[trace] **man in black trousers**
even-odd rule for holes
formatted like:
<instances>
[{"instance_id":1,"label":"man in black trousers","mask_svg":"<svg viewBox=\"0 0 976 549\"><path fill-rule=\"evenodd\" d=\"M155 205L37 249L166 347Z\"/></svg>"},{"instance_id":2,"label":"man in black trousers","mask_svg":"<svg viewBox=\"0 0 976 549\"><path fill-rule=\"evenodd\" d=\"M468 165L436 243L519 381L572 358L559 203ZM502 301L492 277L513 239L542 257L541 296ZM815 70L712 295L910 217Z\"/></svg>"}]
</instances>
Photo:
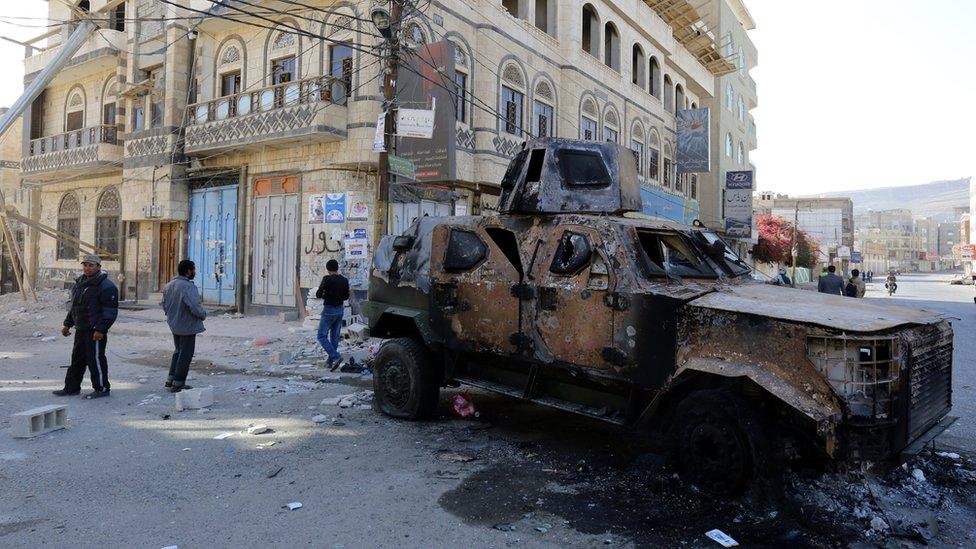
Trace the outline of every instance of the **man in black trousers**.
<instances>
[{"instance_id":1,"label":"man in black trousers","mask_svg":"<svg viewBox=\"0 0 976 549\"><path fill-rule=\"evenodd\" d=\"M62 336L69 337L72 326L76 329L70 366L67 371L64 388L52 392L58 396L79 395L86 365L90 373L93 391L84 397L90 399L109 396L110 390L105 352L108 331L117 318L118 312L118 289L109 278L108 273L101 270L100 258L95 255L86 255L82 262L83 275L76 279L72 294L70 309L63 323Z\"/></svg>"},{"instance_id":2,"label":"man in black trousers","mask_svg":"<svg viewBox=\"0 0 976 549\"><path fill-rule=\"evenodd\" d=\"M202 304L200 293L192 281L195 276L195 263L190 260L182 260L178 265L178 275L164 287L162 304L173 338L175 351L172 356L170 369L165 385L173 393L192 388L185 384L195 349L196 335L205 331L203 322L207 316Z\"/></svg>"}]
</instances>

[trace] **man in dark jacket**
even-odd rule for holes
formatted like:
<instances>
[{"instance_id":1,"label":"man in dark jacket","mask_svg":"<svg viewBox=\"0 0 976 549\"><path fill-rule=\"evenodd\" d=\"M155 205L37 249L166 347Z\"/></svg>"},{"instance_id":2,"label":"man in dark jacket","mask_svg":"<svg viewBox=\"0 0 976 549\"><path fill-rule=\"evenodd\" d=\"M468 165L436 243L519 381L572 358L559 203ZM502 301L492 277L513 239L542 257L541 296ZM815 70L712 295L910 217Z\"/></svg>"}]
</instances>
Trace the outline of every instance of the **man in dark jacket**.
<instances>
[{"instance_id":1,"label":"man in dark jacket","mask_svg":"<svg viewBox=\"0 0 976 549\"><path fill-rule=\"evenodd\" d=\"M165 385L173 393L192 388L185 384L194 352L196 335L205 330L203 322L206 318L206 312L203 307L199 291L192 281L195 276L195 265L193 261L183 260L178 265L178 276L174 278L164 287L162 305L173 336L175 350L172 356L170 369Z\"/></svg>"},{"instance_id":2,"label":"man in dark jacket","mask_svg":"<svg viewBox=\"0 0 976 549\"><path fill-rule=\"evenodd\" d=\"M818 292L842 296L844 295L845 282L843 278L836 274L836 268L833 264L827 267L827 274L820 277L818 281Z\"/></svg>"},{"instance_id":3,"label":"man in dark jacket","mask_svg":"<svg viewBox=\"0 0 976 549\"><path fill-rule=\"evenodd\" d=\"M70 367L67 369L64 388L52 392L58 396L78 395L80 391L86 366L89 370L94 391L84 397L90 399L109 396L110 390L105 352L108 331L117 318L118 310L118 290L105 271L101 270L100 257L88 254L82 261L83 275L76 279L72 294L70 309L64 321L62 331L63 336L68 337L72 327L76 328Z\"/></svg>"},{"instance_id":4,"label":"man in dark jacket","mask_svg":"<svg viewBox=\"0 0 976 549\"><path fill-rule=\"evenodd\" d=\"M338 273L339 267L338 262L334 259L328 261L326 265L328 275L324 276L316 293L316 298L323 299L323 305L317 337L320 344L328 355L327 367L334 370L341 364L341 356L337 349L341 330L344 311L344 301L350 298L350 290L348 280Z\"/></svg>"}]
</instances>

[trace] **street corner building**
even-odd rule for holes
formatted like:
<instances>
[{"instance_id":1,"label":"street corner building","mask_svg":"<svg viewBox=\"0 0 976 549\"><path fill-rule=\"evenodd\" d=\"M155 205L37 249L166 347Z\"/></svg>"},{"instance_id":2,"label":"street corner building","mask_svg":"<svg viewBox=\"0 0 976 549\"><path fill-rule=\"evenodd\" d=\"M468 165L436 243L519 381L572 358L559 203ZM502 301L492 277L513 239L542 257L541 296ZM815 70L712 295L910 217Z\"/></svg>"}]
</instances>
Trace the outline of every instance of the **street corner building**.
<instances>
[{"instance_id":1,"label":"street corner building","mask_svg":"<svg viewBox=\"0 0 976 549\"><path fill-rule=\"evenodd\" d=\"M278 1L71 0L48 3L51 22L70 21L26 43L24 95L3 118L17 121L22 151L8 160L21 166L4 180L28 280L39 288L71 285L81 253L96 252L126 301L155 299L183 257L195 260L199 273L195 280L207 304L233 306L246 313L271 313L299 307L325 272L326 261L336 258L355 289L366 290L374 244L384 234L399 234L420 216L496 215L505 168L528 139L555 137L617 142L635 153L643 213L683 224L699 223L725 232L725 173L754 170L748 158L757 140L750 110L756 107L756 86L749 74L758 56L747 34L755 25L741 0L627 2L530 0L433 2L410 9L397 30L394 51L371 19L372 2L305 0L306 10ZM384 75L395 58L399 68L396 108L417 110L416 120L402 117L391 151L383 151L384 126ZM431 112L429 137L408 132L407 121L423 120ZM747 237L731 242L741 252L751 246ZM379 175L389 166L393 176L381 186Z\"/></svg>"}]
</instances>

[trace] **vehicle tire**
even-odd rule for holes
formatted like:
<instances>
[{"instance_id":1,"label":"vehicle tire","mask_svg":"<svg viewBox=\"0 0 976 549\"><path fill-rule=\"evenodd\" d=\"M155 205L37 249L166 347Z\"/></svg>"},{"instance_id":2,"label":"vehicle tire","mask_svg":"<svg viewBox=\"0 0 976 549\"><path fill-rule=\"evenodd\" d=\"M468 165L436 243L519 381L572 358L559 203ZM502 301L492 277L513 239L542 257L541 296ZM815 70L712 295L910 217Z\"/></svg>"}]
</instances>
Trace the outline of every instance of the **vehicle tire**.
<instances>
[{"instance_id":1,"label":"vehicle tire","mask_svg":"<svg viewBox=\"0 0 976 549\"><path fill-rule=\"evenodd\" d=\"M411 338L398 338L384 341L375 358L373 372L374 406L384 414L401 419L416 420L430 418L436 413L439 397L439 381L438 370L431 354L421 342Z\"/></svg>"},{"instance_id":2,"label":"vehicle tire","mask_svg":"<svg viewBox=\"0 0 976 549\"><path fill-rule=\"evenodd\" d=\"M722 497L739 495L756 479L765 473L767 459L770 455L769 432L760 416L750 404L730 391L723 389L698 390L685 397L675 409L671 426L672 457L681 477L709 494Z\"/></svg>"}]
</instances>

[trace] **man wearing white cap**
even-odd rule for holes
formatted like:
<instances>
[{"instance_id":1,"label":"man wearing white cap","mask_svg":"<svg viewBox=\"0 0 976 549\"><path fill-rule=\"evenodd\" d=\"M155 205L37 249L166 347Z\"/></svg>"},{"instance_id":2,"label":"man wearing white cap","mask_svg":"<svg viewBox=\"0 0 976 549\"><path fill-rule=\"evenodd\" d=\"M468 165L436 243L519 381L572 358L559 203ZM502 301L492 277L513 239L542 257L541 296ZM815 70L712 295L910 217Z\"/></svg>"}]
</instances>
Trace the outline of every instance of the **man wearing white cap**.
<instances>
[{"instance_id":1,"label":"man wearing white cap","mask_svg":"<svg viewBox=\"0 0 976 549\"><path fill-rule=\"evenodd\" d=\"M70 309L63 324L62 333L65 337L69 337L71 328L75 327L75 335L71 363L66 374L64 388L52 392L58 396L79 395L86 365L89 370L94 391L85 397L91 399L108 396L110 391L105 353L105 346L107 342L107 332L116 319L118 312L118 290L109 278L108 273L101 270L100 258L95 255L87 255L82 261L83 275L76 279L72 294Z\"/></svg>"}]
</instances>

